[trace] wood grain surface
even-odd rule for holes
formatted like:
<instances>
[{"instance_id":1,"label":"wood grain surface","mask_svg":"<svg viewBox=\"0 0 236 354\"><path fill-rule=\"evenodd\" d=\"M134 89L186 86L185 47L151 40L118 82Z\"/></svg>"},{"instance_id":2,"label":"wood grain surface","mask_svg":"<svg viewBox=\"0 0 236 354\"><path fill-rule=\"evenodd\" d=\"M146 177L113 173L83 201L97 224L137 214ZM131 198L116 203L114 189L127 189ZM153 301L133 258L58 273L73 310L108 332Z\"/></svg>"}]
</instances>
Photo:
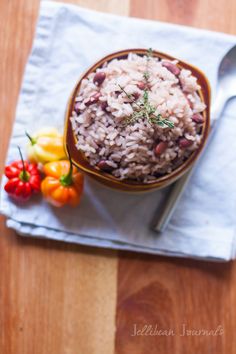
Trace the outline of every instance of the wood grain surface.
<instances>
[{"instance_id":1,"label":"wood grain surface","mask_svg":"<svg viewBox=\"0 0 236 354\"><path fill-rule=\"evenodd\" d=\"M236 345L234 330L236 326L236 317L234 307L236 307L236 268L234 263L220 264L155 257L94 249L50 241L21 238L5 227L5 220L1 216L0 234L0 353L7 354L138 354L168 353L183 354L195 353L234 354ZM5 157L24 68L31 47L40 0L0 0L0 75L0 94L1 174L3 170ZM77 4L98 10L120 14L172 22L236 34L236 24L235 20L236 4L235 0L207 0L123 0L117 1L99 0L68 0ZM187 329L215 330L218 326L222 326L223 334L214 336L198 335L181 336L185 324ZM133 335L135 326L139 329L146 325L151 325L171 335Z\"/></svg>"}]
</instances>

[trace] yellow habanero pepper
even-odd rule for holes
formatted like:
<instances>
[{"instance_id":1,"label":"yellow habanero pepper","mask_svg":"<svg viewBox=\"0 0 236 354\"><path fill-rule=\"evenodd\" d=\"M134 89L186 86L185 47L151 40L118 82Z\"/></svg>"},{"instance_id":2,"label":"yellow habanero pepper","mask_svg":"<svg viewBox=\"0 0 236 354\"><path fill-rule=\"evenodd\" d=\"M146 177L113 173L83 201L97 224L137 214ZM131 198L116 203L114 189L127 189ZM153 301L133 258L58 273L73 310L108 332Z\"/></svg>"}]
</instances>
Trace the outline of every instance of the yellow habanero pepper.
<instances>
[{"instance_id":1,"label":"yellow habanero pepper","mask_svg":"<svg viewBox=\"0 0 236 354\"><path fill-rule=\"evenodd\" d=\"M52 127L48 127L40 130L34 135L31 137L27 132L26 134L30 141L27 147L27 153L29 161L33 163L43 163L60 160L61 159L66 158L65 152L63 146L63 139L62 135L58 131L58 130Z\"/></svg>"},{"instance_id":2,"label":"yellow habanero pepper","mask_svg":"<svg viewBox=\"0 0 236 354\"><path fill-rule=\"evenodd\" d=\"M57 207L63 206L67 204L74 207L78 205L80 201L83 190L83 185L84 179L82 174L74 167L73 167L71 162L67 160L61 160L54 162L50 162L44 165L43 169L46 176L41 185L41 190L43 195L49 203Z\"/></svg>"}]
</instances>

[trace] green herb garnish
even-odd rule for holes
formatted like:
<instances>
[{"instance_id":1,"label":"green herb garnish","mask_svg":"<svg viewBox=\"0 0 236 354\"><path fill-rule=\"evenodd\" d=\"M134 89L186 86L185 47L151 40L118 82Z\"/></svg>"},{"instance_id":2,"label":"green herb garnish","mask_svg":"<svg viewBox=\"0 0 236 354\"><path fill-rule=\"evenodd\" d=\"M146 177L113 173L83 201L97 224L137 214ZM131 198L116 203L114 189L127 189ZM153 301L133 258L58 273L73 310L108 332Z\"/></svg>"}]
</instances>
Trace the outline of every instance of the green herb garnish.
<instances>
[{"instance_id":1,"label":"green herb garnish","mask_svg":"<svg viewBox=\"0 0 236 354\"><path fill-rule=\"evenodd\" d=\"M146 87L148 88L148 82L150 78L150 74L148 66L150 58L154 55L153 54L152 48L149 48L146 55L147 59L146 67L146 71L143 73L143 77L146 83Z\"/></svg>"},{"instance_id":2,"label":"green herb garnish","mask_svg":"<svg viewBox=\"0 0 236 354\"><path fill-rule=\"evenodd\" d=\"M174 128L174 124L170 121L167 119L163 118L161 114L156 114L156 108L150 104L149 99L149 95L147 90L144 90L144 93L142 98L139 102L135 102L133 97L132 94L129 94L119 85L120 88L132 102L136 107L135 107L134 111L131 115L126 118L126 125L131 125L137 122L138 120L142 118L146 118L149 123L152 124L156 124L162 127L165 127Z\"/></svg>"},{"instance_id":3,"label":"green herb garnish","mask_svg":"<svg viewBox=\"0 0 236 354\"><path fill-rule=\"evenodd\" d=\"M143 97L137 101L136 101L134 96L132 94L128 94L120 85L118 85L120 88L125 94L132 102L134 111L131 115L126 118L126 125L131 125L135 123L139 120L143 118L146 118L149 124L156 124L164 128L166 127L170 128L174 128L174 123L167 119L162 117L162 115L156 113L156 108L152 105L150 103L149 98L149 94L148 89L145 89L144 92ZM147 88L148 88L148 81L150 77L150 73L148 70L148 61L147 63L147 68L143 75L144 79L145 79ZM147 51L147 61L151 59L150 58L153 54L153 52L151 48Z\"/></svg>"},{"instance_id":4,"label":"green herb garnish","mask_svg":"<svg viewBox=\"0 0 236 354\"><path fill-rule=\"evenodd\" d=\"M153 55L153 49L151 48L150 47L147 51L147 57L149 61L150 59Z\"/></svg>"},{"instance_id":5,"label":"green herb garnish","mask_svg":"<svg viewBox=\"0 0 236 354\"><path fill-rule=\"evenodd\" d=\"M150 77L150 73L147 71L145 71L143 75L144 79L147 81L148 81Z\"/></svg>"}]
</instances>

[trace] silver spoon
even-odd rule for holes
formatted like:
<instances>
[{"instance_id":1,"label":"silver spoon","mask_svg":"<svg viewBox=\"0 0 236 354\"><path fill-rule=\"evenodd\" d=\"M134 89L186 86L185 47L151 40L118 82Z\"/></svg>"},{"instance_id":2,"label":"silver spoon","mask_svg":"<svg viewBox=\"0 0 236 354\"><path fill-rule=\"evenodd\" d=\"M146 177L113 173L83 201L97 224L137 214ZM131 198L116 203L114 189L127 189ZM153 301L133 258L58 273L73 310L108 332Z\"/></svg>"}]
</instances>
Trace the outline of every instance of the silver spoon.
<instances>
[{"instance_id":1,"label":"silver spoon","mask_svg":"<svg viewBox=\"0 0 236 354\"><path fill-rule=\"evenodd\" d=\"M206 146L208 145L212 137L216 127L220 119L219 119L224 109L226 104L231 98L236 97L236 45L228 51L221 61L218 71L218 76L217 93L213 107L211 109L211 129L210 134L208 138ZM153 229L158 232L163 232L167 226L172 215L179 201L196 166L196 163L187 173L176 182L175 182L168 195L163 207L158 213L153 225Z\"/></svg>"}]
</instances>

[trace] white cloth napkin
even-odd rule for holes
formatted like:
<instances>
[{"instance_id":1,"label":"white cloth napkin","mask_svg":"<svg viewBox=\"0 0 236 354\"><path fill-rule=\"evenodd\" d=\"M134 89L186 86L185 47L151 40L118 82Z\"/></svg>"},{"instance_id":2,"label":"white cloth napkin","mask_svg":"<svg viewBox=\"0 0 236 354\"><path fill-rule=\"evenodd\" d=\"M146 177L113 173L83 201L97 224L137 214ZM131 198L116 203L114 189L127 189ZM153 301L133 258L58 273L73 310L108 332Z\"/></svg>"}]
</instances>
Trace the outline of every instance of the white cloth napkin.
<instances>
[{"instance_id":1,"label":"white cloth napkin","mask_svg":"<svg viewBox=\"0 0 236 354\"><path fill-rule=\"evenodd\" d=\"M236 163L235 155L236 147L236 106L233 102L225 113L217 133L206 154L200 163L165 233L160 235L150 230L150 223L167 190L136 196L110 190L87 179L85 192L80 206L73 210L69 208L57 209L50 206L39 197L24 205L20 205L11 201L3 190L1 194L1 212L7 216L7 226L16 230L19 234L35 237L42 237L95 246L159 254L217 260L228 260L235 257L235 220L236 189L235 185ZM32 50L26 69L17 110L16 118L7 158L7 163L17 158L17 145L25 146L26 140L24 133L26 128L31 132L45 125L56 125L62 129L66 104L74 85L83 71L98 59L106 54L120 49L136 47L151 48L165 52L196 65L206 73L211 83L214 92L218 65L222 57L236 42L236 37L219 33L200 30L165 23L134 19L104 14L57 2L43 1L41 5L40 14ZM3 177L2 184L6 182Z\"/></svg>"}]
</instances>

